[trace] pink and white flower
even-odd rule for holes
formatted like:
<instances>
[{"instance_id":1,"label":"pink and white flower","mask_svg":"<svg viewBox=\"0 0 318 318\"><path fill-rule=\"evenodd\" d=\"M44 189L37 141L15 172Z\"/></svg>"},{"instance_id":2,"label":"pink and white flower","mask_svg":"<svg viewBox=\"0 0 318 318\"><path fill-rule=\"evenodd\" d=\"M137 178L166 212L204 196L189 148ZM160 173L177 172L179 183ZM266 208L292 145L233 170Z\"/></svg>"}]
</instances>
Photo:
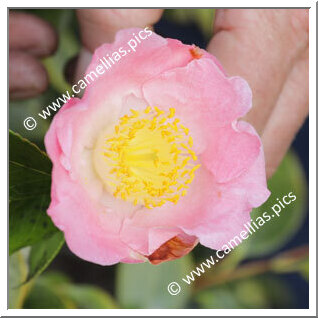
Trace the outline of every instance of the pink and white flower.
<instances>
[{"instance_id":1,"label":"pink and white flower","mask_svg":"<svg viewBox=\"0 0 318 318\"><path fill-rule=\"evenodd\" d=\"M85 260L104 265L110 265L119 262L133 263L148 260L155 264L187 254L198 242L212 249L222 249L223 245L244 229L244 224L249 221L252 208L259 206L270 196L266 184L264 157L260 139L251 125L238 119L245 115L251 107L252 95L248 85L241 77L228 77L215 57L193 46L185 45L176 40L163 38L153 33L150 37L143 41L137 51L124 56L101 76L88 86L82 99L73 98L66 103L56 115L45 138L46 149L53 163L51 199L48 213L57 227L64 232L67 244L74 253ZM139 33L139 28L119 31L114 43L101 45L95 52L87 73L97 68L101 58L126 45L133 33Z\"/></svg>"}]
</instances>

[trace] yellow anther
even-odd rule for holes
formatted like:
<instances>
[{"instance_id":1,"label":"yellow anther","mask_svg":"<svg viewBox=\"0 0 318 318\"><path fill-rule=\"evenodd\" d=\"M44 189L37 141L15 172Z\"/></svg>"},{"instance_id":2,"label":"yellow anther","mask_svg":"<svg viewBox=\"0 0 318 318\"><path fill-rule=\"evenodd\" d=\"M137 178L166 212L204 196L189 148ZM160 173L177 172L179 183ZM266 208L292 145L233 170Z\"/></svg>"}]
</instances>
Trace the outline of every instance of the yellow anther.
<instances>
[{"instance_id":1,"label":"yellow anther","mask_svg":"<svg viewBox=\"0 0 318 318\"><path fill-rule=\"evenodd\" d=\"M189 184L193 181L194 177L194 173L191 173L190 171L189 175L190 175L189 179L185 181L185 184Z\"/></svg>"},{"instance_id":2,"label":"yellow anther","mask_svg":"<svg viewBox=\"0 0 318 318\"><path fill-rule=\"evenodd\" d=\"M169 131L165 130L161 130L161 133L163 137L170 136L172 133Z\"/></svg>"},{"instance_id":3,"label":"yellow anther","mask_svg":"<svg viewBox=\"0 0 318 318\"><path fill-rule=\"evenodd\" d=\"M135 118L139 116L139 112L133 109L130 109L130 110L133 115L132 117L131 115L131 118Z\"/></svg>"},{"instance_id":4,"label":"yellow anther","mask_svg":"<svg viewBox=\"0 0 318 318\"><path fill-rule=\"evenodd\" d=\"M192 150L188 147L190 146L185 145L187 144L181 143L181 146L185 149L189 151L190 150Z\"/></svg>"},{"instance_id":5,"label":"yellow anther","mask_svg":"<svg viewBox=\"0 0 318 318\"><path fill-rule=\"evenodd\" d=\"M163 112L165 111L160 110L159 108L155 106L154 108L157 114L157 116L159 116L165 113Z\"/></svg>"},{"instance_id":6,"label":"yellow anther","mask_svg":"<svg viewBox=\"0 0 318 318\"><path fill-rule=\"evenodd\" d=\"M183 177L190 172L188 171L190 170L186 170L181 173L181 177Z\"/></svg>"},{"instance_id":7,"label":"yellow anther","mask_svg":"<svg viewBox=\"0 0 318 318\"><path fill-rule=\"evenodd\" d=\"M197 160L197 156L196 156L194 151L190 150L189 152L194 162L195 161Z\"/></svg>"},{"instance_id":8,"label":"yellow anther","mask_svg":"<svg viewBox=\"0 0 318 318\"><path fill-rule=\"evenodd\" d=\"M192 147L193 145L193 139L190 135L188 142L189 146Z\"/></svg>"},{"instance_id":9,"label":"yellow anther","mask_svg":"<svg viewBox=\"0 0 318 318\"><path fill-rule=\"evenodd\" d=\"M120 189L118 186L113 194L115 197L117 196L120 191Z\"/></svg>"},{"instance_id":10,"label":"yellow anther","mask_svg":"<svg viewBox=\"0 0 318 318\"><path fill-rule=\"evenodd\" d=\"M170 107L169 112L168 118L173 118L175 114L175 110L176 112L175 108L171 108Z\"/></svg>"},{"instance_id":11,"label":"yellow anther","mask_svg":"<svg viewBox=\"0 0 318 318\"><path fill-rule=\"evenodd\" d=\"M195 166L191 169L191 173L193 173L198 169L200 168L201 164L199 164Z\"/></svg>"},{"instance_id":12,"label":"yellow anther","mask_svg":"<svg viewBox=\"0 0 318 318\"><path fill-rule=\"evenodd\" d=\"M105 145L102 154L104 159L107 163L109 176L105 176L105 182L112 191L114 196L130 202L135 205L141 204L150 209L164 205L168 201L176 204L182 196L186 195L186 189L193 179L195 171L201 166L194 163L197 159L195 153L192 149L193 143L192 137L188 136L189 130L181 124L179 119L174 117L176 112L175 108L169 108L169 112L165 112L157 107L148 106L144 111L130 110L131 116L125 115L120 118L119 122L114 128L114 134L105 137Z\"/></svg>"},{"instance_id":13,"label":"yellow anther","mask_svg":"<svg viewBox=\"0 0 318 318\"><path fill-rule=\"evenodd\" d=\"M177 190L181 190L184 186L185 185L181 184L177 187Z\"/></svg>"},{"instance_id":14,"label":"yellow anther","mask_svg":"<svg viewBox=\"0 0 318 318\"><path fill-rule=\"evenodd\" d=\"M173 160L175 164L176 164L178 160L179 155L178 154L177 152L175 155L174 153Z\"/></svg>"},{"instance_id":15,"label":"yellow anther","mask_svg":"<svg viewBox=\"0 0 318 318\"><path fill-rule=\"evenodd\" d=\"M169 198L167 200L174 203L177 203L180 197L180 195L176 194L178 195L173 196L175 197Z\"/></svg>"},{"instance_id":16,"label":"yellow anther","mask_svg":"<svg viewBox=\"0 0 318 318\"><path fill-rule=\"evenodd\" d=\"M157 206L161 206L167 202L164 200L160 201L157 205Z\"/></svg>"},{"instance_id":17,"label":"yellow anther","mask_svg":"<svg viewBox=\"0 0 318 318\"><path fill-rule=\"evenodd\" d=\"M182 130L183 130L186 135L188 135L189 131L190 130L183 125L181 124L179 125Z\"/></svg>"},{"instance_id":18,"label":"yellow anther","mask_svg":"<svg viewBox=\"0 0 318 318\"><path fill-rule=\"evenodd\" d=\"M177 145L173 143L171 147L170 153L175 153L178 149Z\"/></svg>"},{"instance_id":19,"label":"yellow anther","mask_svg":"<svg viewBox=\"0 0 318 318\"><path fill-rule=\"evenodd\" d=\"M120 120L120 124L123 125L127 123L129 119L128 115L124 115Z\"/></svg>"},{"instance_id":20,"label":"yellow anther","mask_svg":"<svg viewBox=\"0 0 318 318\"><path fill-rule=\"evenodd\" d=\"M148 106L144 111L145 114L151 113L150 112L152 108L150 107L152 106Z\"/></svg>"},{"instance_id":21,"label":"yellow anther","mask_svg":"<svg viewBox=\"0 0 318 318\"><path fill-rule=\"evenodd\" d=\"M115 173L117 170L116 166L115 168L111 169L110 172L111 173Z\"/></svg>"},{"instance_id":22,"label":"yellow anther","mask_svg":"<svg viewBox=\"0 0 318 318\"><path fill-rule=\"evenodd\" d=\"M131 139L133 139L135 136L136 130L131 130L128 134L128 138Z\"/></svg>"},{"instance_id":23,"label":"yellow anther","mask_svg":"<svg viewBox=\"0 0 318 318\"><path fill-rule=\"evenodd\" d=\"M188 158L184 159L180 167L181 169L185 167L188 163L190 159L190 157L186 157Z\"/></svg>"}]
</instances>

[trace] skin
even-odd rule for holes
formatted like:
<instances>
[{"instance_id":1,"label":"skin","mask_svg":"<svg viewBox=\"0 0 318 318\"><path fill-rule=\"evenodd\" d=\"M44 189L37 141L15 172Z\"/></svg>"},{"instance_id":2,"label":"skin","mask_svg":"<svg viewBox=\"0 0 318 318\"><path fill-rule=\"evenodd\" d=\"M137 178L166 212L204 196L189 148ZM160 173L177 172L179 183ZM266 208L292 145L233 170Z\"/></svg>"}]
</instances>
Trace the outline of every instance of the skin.
<instances>
[{"instance_id":1,"label":"skin","mask_svg":"<svg viewBox=\"0 0 318 318\"><path fill-rule=\"evenodd\" d=\"M308 58L308 10L224 10L217 10L214 28L215 34L208 46L208 50L219 59L229 75L239 75L246 79L252 88L253 96L253 107L245 119L255 127L262 139L265 155L267 176L269 177L273 174L289 147L294 137L308 115L309 93L308 89L309 85L308 80L309 75ZM235 51L235 58L232 57Z\"/></svg>"},{"instance_id":2,"label":"skin","mask_svg":"<svg viewBox=\"0 0 318 318\"><path fill-rule=\"evenodd\" d=\"M54 52L57 46L57 36L55 30L48 23L33 15L14 11L9 12L9 91L10 99L22 99L36 96L46 90L48 86L48 78L44 66L40 63L39 59L48 56Z\"/></svg>"},{"instance_id":3,"label":"skin","mask_svg":"<svg viewBox=\"0 0 318 318\"><path fill-rule=\"evenodd\" d=\"M270 9L257 10L241 9L217 9L214 25L214 34L208 46L207 50L218 58L226 71L228 75L239 75L247 80L253 91L253 107L245 119L253 125L261 136L265 152L267 177L270 177L276 169L308 114L309 85L308 80L309 67L308 62L308 47L309 43L308 32L308 10L300 9L282 9L278 10ZM47 81L45 71L35 58L48 55L53 52L56 45L56 36L50 26L38 18L19 17L10 13L10 65L9 69L10 81L10 97L21 98L29 97L41 92L47 87ZM75 78L81 78L95 48L105 42L111 42L119 29L130 27L140 27L151 26L159 20L164 10L157 9L81 9L77 11L80 28L83 48L79 57ZM19 32L11 32L13 26L19 26L19 18L24 20L26 31L31 29L33 34L26 36L21 28ZM25 54L31 60L24 64ZM20 54L14 54L17 50Z\"/></svg>"}]
</instances>

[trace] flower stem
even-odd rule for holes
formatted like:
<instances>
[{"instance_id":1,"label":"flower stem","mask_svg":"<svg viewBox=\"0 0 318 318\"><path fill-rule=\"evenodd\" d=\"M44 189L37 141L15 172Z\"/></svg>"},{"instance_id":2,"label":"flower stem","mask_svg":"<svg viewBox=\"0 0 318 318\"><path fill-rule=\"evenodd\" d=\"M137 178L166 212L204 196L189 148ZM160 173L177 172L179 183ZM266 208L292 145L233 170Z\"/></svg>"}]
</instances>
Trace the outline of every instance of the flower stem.
<instances>
[{"instance_id":1,"label":"flower stem","mask_svg":"<svg viewBox=\"0 0 318 318\"><path fill-rule=\"evenodd\" d=\"M197 278L195 282L195 291L199 291L206 288L222 284L236 280L247 278L262 274L268 272L280 273L285 272L290 272L298 270L296 265L308 258L309 249L307 245L305 245L283 253L273 258L264 260L254 261L241 266L233 270L226 270L221 272L215 273L213 272L207 275L203 275Z\"/></svg>"}]
</instances>

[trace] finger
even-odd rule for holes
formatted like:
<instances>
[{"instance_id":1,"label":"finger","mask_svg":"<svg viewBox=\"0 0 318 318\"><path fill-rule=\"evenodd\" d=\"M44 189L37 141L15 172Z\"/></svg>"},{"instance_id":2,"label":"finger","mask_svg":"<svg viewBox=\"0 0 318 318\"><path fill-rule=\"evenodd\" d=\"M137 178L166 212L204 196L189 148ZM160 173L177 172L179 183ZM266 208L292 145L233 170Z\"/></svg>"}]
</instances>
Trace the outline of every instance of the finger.
<instances>
[{"instance_id":1,"label":"finger","mask_svg":"<svg viewBox=\"0 0 318 318\"><path fill-rule=\"evenodd\" d=\"M263 134L262 138L265 154L267 178L271 176L278 166L289 147L295 136L308 114L309 90L308 92L309 82L308 50L305 52L294 66L286 82L275 108L270 117Z\"/></svg>"},{"instance_id":2,"label":"finger","mask_svg":"<svg viewBox=\"0 0 318 318\"><path fill-rule=\"evenodd\" d=\"M84 47L82 47L79 54L77 59L74 77L73 76L74 82L78 82L83 76L92 58L92 54L89 50Z\"/></svg>"},{"instance_id":3,"label":"finger","mask_svg":"<svg viewBox=\"0 0 318 318\"><path fill-rule=\"evenodd\" d=\"M15 11L10 13L9 18L9 46L10 50L20 50L38 57L42 57L50 55L56 49L57 45L57 35L55 31L52 26L43 20L33 15Z\"/></svg>"},{"instance_id":4,"label":"finger","mask_svg":"<svg viewBox=\"0 0 318 318\"><path fill-rule=\"evenodd\" d=\"M156 23L161 17L163 10L161 9L78 9L77 13L80 26L81 35L83 44L92 52L100 45L107 42L112 42L117 31L124 28L135 27L144 27Z\"/></svg>"},{"instance_id":5,"label":"finger","mask_svg":"<svg viewBox=\"0 0 318 318\"><path fill-rule=\"evenodd\" d=\"M253 108L245 118L252 123L259 133L262 132L279 96L289 72L299 54L306 46L308 42L308 35L303 25L305 20L304 16L307 14L304 10L275 10L271 9L259 10L253 10L226 9L222 10L216 10L216 15L214 28L215 34L207 49L220 60L226 71L230 75L239 75L246 79L252 88L253 96Z\"/></svg>"},{"instance_id":6,"label":"finger","mask_svg":"<svg viewBox=\"0 0 318 318\"><path fill-rule=\"evenodd\" d=\"M163 9L78 9L77 13L80 26L82 41L84 45L79 55L77 62L76 72L74 77L75 81L80 79L83 75L91 59L91 53L99 46L104 43L112 42L117 31L124 28L135 27L140 27L151 26L159 20L163 12Z\"/></svg>"},{"instance_id":7,"label":"finger","mask_svg":"<svg viewBox=\"0 0 318 318\"><path fill-rule=\"evenodd\" d=\"M9 93L10 99L20 99L32 97L38 94L43 92L47 88L48 84L48 80L46 72L42 64L34 57L28 54L21 52L15 52L9 51Z\"/></svg>"}]
</instances>

